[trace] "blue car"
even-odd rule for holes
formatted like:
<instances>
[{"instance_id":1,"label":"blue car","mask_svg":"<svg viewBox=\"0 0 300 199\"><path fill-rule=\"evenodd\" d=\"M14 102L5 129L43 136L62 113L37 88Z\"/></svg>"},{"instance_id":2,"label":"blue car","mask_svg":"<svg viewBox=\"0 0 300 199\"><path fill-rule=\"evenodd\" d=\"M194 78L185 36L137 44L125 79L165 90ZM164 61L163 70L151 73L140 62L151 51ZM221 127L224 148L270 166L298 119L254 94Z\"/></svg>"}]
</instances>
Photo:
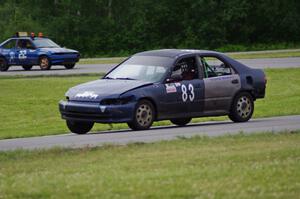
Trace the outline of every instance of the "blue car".
<instances>
[{"instance_id":1,"label":"blue car","mask_svg":"<svg viewBox=\"0 0 300 199\"><path fill-rule=\"evenodd\" d=\"M259 69L252 69L220 53L212 51L190 50L164 49L137 53L118 65L105 75L102 79L82 84L69 89L66 94L66 100L60 101L59 108L62 118L66 120L67 126L74 133L81 134L88 133L95 123L127 123L132 130L142 130L150 128L154 121L165 120L170 120L173 124L181 126L188 124L194 117L220 116L227 115L233 122L246 122L251 118L254 110L254 100L265 97L266 77L263 71Z\"/></svg>"},{"instance_id":2,"label":"blue car","mask_svg":"<svg viewBox=\"0 0 300 199\"><path fill-rule=\"evenodd\" d=\"M30 70L33 65L39 65L42 70L49 70L52 65L62 65L68 69L72 69L79 60L80 56L79 52L74 50L63 48L58 45L48 38L43 37L40 33L38 37L33 36L35 35L28 36L28 34L23 32L24 33L18 33L13 37L8 39L0 44L0 71L8 71L9 67L14 65L18 65L22 66L24 70Z\"/></svg>"}]
</instances>

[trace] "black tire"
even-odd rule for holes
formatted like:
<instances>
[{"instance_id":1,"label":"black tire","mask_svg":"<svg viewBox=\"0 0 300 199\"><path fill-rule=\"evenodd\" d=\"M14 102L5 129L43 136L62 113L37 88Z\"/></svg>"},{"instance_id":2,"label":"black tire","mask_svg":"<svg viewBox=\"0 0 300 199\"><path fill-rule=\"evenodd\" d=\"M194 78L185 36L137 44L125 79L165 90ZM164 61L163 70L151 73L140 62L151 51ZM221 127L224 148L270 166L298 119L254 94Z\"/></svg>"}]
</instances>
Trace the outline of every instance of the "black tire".
<instances>
[{"instance_id":1,"label":"black tire","mask_svg":"<svg viewBox=\"0 0 300 199\"><path fill-rule=\"evenodd\" d=\"M25 71L27 71L31 70L33 66L31 65L24 65L22 66Z\"/></svg>"},{"instance_id":2,"label":"black tire","mask_svg":"<svg viewBox=\"0 0 300 199\"><path fill-rule=\"evenodd\" d=\"M175 119L171 119L170 121L174 124L180 126L184 126L190 122L191 120L191 118L177 118Z\"/></svg>"},{"instance_id":3,"label":"black tire","mask_svg":"<svg viewBox=\"0 0 300 199\"><path fill-rule=\"evenodd\" d=\"M6 71L7 71L9 67L6 60L4 58L0 57L0 71L3 71L1 72Z\"/></svg>"},{"instance_id":4,"label":"black tire","mask_svg":"<svg viewBox=\"0 0 300 199\"><path fill-rule=\"evenodd\" d=\"M64 65L66 69L73 69L75 66L75 64L68 64Z\"/></svg>"},{"instance_id":5,"label":"black tire","mask_svg":"<svg viewBox=\"0 0 300 199\"><path fill-rule=\"evenodd\" d=\"M247 92L242 92L238 94L235 97L231 107L230 114L228 115L230 119L234 122L245 122L249 120L252 116L254 110L254 106L253 97Z\"/></svg>"},{"instance_id":6,"label":"black tire","mask_svg":"<svg viewBox=\"0 0 300 199\"><path fill-rule=\"evenodd\" d=\"M50 59L46 56L41 56L39 60L39 65L42 71L43 70L49 70L51 67L51 63Z\"/></svg>"},{"instance_id":7,"label":"black tire","mask_svg":"<svg viewBox=\"0 0 300 199\"><path fill-rule=\"evenodd\" d=\"M76 134L85 134L91 130L94 124L93 122L85 122L79 121L67 120L66 123L70 131Z\"/></svg>"},{"instance_id":8,"label":"black tire","mask_svg":"<svg viewBox=\"0 0 300 199\"><path fill-rule=\"evenodd\" d=\"M155 116L155 110L153 105L150 101L146 100L142 100L137 103L134 113L133 121L126 124L133 130L144 130L148 129L152 126Z\"/></svg>"}]
</instances>

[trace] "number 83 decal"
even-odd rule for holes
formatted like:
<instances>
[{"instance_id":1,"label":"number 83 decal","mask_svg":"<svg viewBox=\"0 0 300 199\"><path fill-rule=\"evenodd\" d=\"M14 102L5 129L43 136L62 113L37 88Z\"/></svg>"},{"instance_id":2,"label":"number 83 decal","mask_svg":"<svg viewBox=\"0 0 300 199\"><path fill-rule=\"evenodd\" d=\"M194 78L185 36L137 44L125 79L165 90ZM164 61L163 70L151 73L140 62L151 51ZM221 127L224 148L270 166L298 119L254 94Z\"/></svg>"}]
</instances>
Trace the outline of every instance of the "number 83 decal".
<instances>
[{"instance_id":1,"label":"number 83 decal","mask_svg":"<svg viewBox=\"0 0 300 199\"><path fill-rule=\"evenodd\" d=\"M183 84L182 86L181 84L182 98L183 102L185 102L189 99L191 101L193 101L195 97L194 90L194 88L192 84L188 84L188 87L185 87L187 86Z\"/></svg>"}]
</instances>

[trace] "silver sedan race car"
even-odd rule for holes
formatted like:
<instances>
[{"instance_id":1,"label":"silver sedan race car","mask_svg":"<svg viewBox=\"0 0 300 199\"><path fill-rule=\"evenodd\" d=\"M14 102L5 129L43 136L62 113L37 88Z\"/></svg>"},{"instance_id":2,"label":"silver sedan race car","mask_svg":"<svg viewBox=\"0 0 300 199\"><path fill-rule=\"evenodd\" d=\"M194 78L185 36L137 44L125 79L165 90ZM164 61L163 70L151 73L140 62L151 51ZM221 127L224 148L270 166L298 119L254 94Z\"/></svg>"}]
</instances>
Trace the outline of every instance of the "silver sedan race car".
<instances>
[{"instance_id":1,"label":"silver sedan race car","mask_svg":"<svg viewBox=\"0 0 300 199\"><path fill-rule=\"evenodd\" d=\"M60 101L59 108L62 118L66 120L67 125L73 133L81 134L88 133L95 123L127 123L132 130L142 130L150 128L154 121L169 120L174 124L182 126L190 122L192 118L200 117L228 115L233 122L246 122L251 118L254 110L254 101L265 96L266 77L263 71L259 69L252 69L221 53L212 51L194 50L164 49L138 53L130 57L107 73L102 79L72 87L66 94L66 100Z\"/></svg>"}]
</instances>

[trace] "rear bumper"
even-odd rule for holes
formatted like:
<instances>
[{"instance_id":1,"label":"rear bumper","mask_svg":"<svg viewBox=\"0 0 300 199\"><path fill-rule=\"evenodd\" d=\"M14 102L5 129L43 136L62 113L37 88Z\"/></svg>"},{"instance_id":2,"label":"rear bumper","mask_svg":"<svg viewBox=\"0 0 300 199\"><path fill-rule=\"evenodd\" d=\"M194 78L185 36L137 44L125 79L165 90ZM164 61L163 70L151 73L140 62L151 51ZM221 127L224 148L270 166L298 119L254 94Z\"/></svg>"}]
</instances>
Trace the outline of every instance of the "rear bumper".
<instances>
[{"instance_id":1,"label":"rear bumper","mask_svg":"<svg viewBox=\"0 0 300 199\"><path fill-rule=\"evenodd\" d=\"M113 105L103 106L98 103L84 102L61 101L59 103L59 108L62 118L68 120L86 121L100 123L119 123L128 122L132 121L133 115L134 115L135 103L130 103L122 105Z\"/></svg>"}]
</instances>

